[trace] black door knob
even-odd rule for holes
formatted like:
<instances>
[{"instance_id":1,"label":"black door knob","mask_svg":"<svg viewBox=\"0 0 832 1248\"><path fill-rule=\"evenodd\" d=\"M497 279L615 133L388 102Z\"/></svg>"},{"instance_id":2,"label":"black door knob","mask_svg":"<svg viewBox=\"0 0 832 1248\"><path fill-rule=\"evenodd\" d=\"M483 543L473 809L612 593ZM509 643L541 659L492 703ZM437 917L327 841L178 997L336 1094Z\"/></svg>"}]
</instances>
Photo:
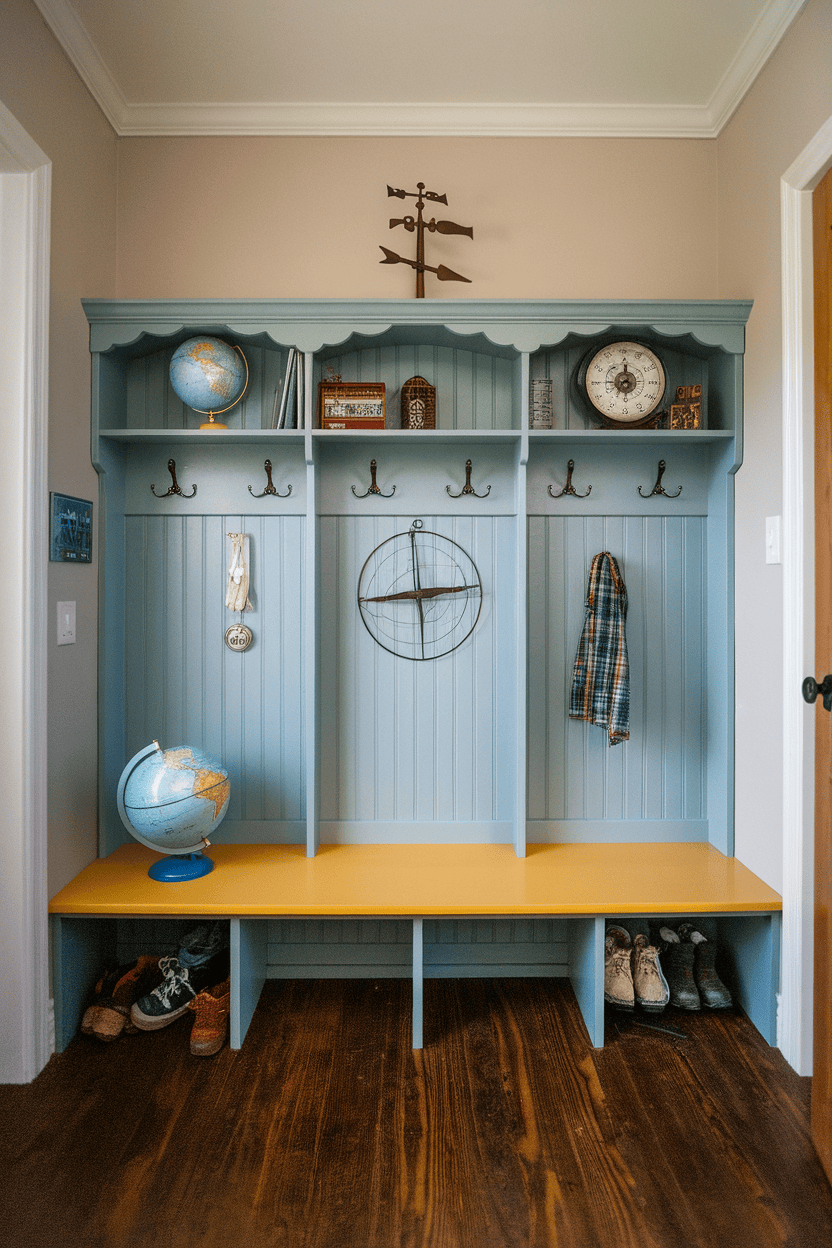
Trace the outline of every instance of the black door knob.
<instances>
[{"instance_id":1,"label":"black door knob","mask_svg":"<svg viewBox=\"0 0 832 1248\"><path fill-rule=\"evenodd\" d=\"M802 686L803 699L810 704L815 702L819 694L822 698L824 707L828 711L832 711L832 675L827 674L819 684L814 677L809 676L804 679Z\"/></svg>"}]
</instances>

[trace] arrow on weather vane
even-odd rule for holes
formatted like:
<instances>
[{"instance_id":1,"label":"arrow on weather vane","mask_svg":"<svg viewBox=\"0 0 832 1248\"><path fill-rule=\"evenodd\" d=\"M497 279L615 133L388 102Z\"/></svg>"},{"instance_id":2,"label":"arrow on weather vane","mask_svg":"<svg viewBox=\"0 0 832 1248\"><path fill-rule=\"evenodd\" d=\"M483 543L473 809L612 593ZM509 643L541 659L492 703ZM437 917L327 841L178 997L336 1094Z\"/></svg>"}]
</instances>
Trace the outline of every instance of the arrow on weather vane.
<instances>
[{"instance_id":1,"label":"arrow on weather vane","mask_svg":"<svg viewBox=\"0 0 832 1248\"><path fill-rule=\"evenodd\" d=\"M402 257L381 245L381 249L386 257L379 263L386 264L404 263L422 273L429 271L435 273L440 281L460 281L470 283L470 279L461 276L443 265L435 267ZM423 292L421 296L417 294L417 297L424 297Z\"/></svg>"},{"instance_id":2,"label":"arrow on weather vane","mask_svg":"<svg viewBox=\"0 0 832 1248\"><path fill-rule=\"evenodd\" d=\"M387 186L388 197L406 198L411 197L416 199L417 217L409 216L398 219L390 219L389 225L391 229L401 225L409 232L416 232L417 253L414 261L381 246L385 258L379 263L386 264L404 263L416 270L416 298L424 298L424 272L434 272L440 281L455 281L470 282L470 280L442 265L436 267L425 264L424 247L424 231L448 235L455 234L464 235L473 239L473 227L465 227L451 221L432 219L428 222L424 221L422 211L426 201L447 204L447 195L425 190L425 184L420 182L416 193Z\"/></svg>"}]
</instances>

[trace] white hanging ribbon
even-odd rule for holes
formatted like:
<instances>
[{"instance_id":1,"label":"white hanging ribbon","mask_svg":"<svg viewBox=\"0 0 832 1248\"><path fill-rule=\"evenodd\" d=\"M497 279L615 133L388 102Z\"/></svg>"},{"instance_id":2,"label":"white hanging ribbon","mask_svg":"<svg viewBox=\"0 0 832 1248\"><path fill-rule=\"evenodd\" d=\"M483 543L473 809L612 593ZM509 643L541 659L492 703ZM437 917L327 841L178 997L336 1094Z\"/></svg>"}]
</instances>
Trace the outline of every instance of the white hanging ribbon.
<instances>
[{"instance_id":1,"label":"white hanging ribbon","mask_svg":"<svg viewBox=\"0 0 832 1248\"><path fill-rule=\"evenodd\" d=\"M249 547L249 535L242 533L227 533L230 544L230 559L228 569L228 579L226 595L226 606L229 610L242 612L253 610L248 596L250 581L248 569Z\"/></svg>"}]
</instances>

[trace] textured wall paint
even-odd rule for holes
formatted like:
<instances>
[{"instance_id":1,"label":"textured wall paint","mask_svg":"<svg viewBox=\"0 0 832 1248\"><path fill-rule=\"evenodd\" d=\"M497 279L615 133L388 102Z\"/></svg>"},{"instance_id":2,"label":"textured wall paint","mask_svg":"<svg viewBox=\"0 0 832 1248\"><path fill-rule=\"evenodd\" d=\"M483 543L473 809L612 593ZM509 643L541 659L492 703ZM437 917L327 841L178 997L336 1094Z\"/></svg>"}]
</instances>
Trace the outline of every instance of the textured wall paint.
<instances>
[{"instance_id":1,"label":"textured wall paint","mask_svg":"<svg viewBox=\"0 0 832 1248\"><path fill-rule=\"evenodd\" d=\"M427 279L427 297L536 298L705 298L716 294L716 149L713 141L568 139L219 137L215 138L126 138L119 143L119 298L210 297L407 297L415 291L412 271L404 266L380 266L382 244L409 256L414 251L412 236L387 222L408 212L402 200L386 197L386 184L411 190L419 180L449 198L439 215L474 228L474 240L459 236L428 237L428 263L441 262L472 280L471 285Z\"/></svg>"},{"instance_id":2,"label":"textured wall paint","mask_svg":"<svg viewBox=\"0 0 832 1248\"><path fill-rule=\"evenodd\" d=\"M92 290L101 295L114 291L116 218L116 138L30 0L3 0L0 46L0 98L52 162L49 466L49 489L96 501L99 483L90 462L89 441L90 358L88 351L88 326L79 300ZM48 593L49 817L48 888L53 894L96 855L97 697L97 566L49 564ZM58 648L55 642L56 601L77 601L77 644Z\"/></svg>"},{"instance_id":3,"label":"textured wall paint","mask_svg":"<svg viewBox=\"0 0 832 1248\"><path fill-rule=\"evenodd\" d=\"M782 399L780 275L780 178L832 113L832 7L824 0L814 0L797 20L718 141L720 206L720 296L755 299L748 326L745 368L745 456L736 487L737 770L736 793L736 854L774 888L782 887L782 567L765 564L764 518L782 510Z\"/></svg>"}]
</instances>

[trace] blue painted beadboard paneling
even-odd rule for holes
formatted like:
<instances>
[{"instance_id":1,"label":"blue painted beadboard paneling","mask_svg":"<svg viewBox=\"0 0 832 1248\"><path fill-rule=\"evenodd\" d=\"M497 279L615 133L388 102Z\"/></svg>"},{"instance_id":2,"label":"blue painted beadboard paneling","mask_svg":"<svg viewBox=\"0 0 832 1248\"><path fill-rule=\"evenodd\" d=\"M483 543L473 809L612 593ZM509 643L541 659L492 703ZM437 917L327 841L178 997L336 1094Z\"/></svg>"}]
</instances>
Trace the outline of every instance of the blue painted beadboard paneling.
<instances>
[{"instance_id":1,"label":"blue painted beadboard paneling","mask_svg":"<svg viewBox=\"0 0 832 1248\"><path fill-rule=\"evenodd\" d=\"M317 399L317 382L328 377L327 366L344 381L383 382L386 388L386 427L401 428L401 387L412 376L421 376L437 389L437 429L512 429L520 426L517 378L517 358L509 358L495 350L487 353L434 344L412 345L387 343L327 356L316 367L315 378ZM316 412L315 426L320 425Z\"/></svg>"},{"instance_id":2,"label":"blue painted beadboard paneling","mask_svg":"<svg viewBox=\"0 0 832 1248\"><path fill-rule=\"evenodd\" d=\"M125 701L127 758L155 738L166 748L184 744L200 745L225 763L231 777L231 803L215 839L230 841L303 841L305 832L304 641L302 622L305 517L294 516L236 516L129 516L126 523ZM252 611L244 618L256 637L248 652L234 654L224 643L225 629L240 618L225 608L228 531L249 533Z\"/></svg>"},{"instance_id":3,"label":"blue painted beadboard paneling","mask_svg":"<svg viewBox=\"0 0 832 1248\"><path fill-rule=\"evenodd\" d=\"M412 961L412 921L398 919L321 919L268 920L268 977L273 978L363 978L410 977ZM474 919L424 919L424 977L529 976L563 976L567 974L568 952L566 918L482 918Z\"/></svg>"},{"instance_id":4,"label":"blue painted beadboard paneling","mask_svg":"<svg viewBox=\"0 0 832 1248\"><path fill-rule=\"evenodd\" d=\"M475 631L455 652L434 661L414 662L391 655L373 640L361 620L355 599L361 567L373 549L392 536L408 532L413 516L381 517L325 516L320 517L321 617L320 693L321 699L321 819L333 837L339 824L400 821L399 840L418 839L424 834L415 825L451 821L512 824L516 783L514 772L515 734L503 731L505 716L513 716L517 695L513 659L516 625L512 556L516 520L506 517L423 516L424 531L438 532L459 544L477 564L483 584L483 607ZM485 826L482 839L491 839Z\"/></svg>"},{"instance_id":5,"label":"blue painted beadboard paneling","mask_svg":"<svg viewBox=\"0 0 832 1248\"><path fill-rule=\"evenodd\" d=\"M602 337L603 341L638 341L647 343L657 352L665 368L666 386L660 409L665 410L675 399L677 386L702 385L702 428L734 429L735 412L716 401L709 406L711 357L719 358L722 353L702 348L691 337L684 340L684 350L648 330L630 326L617 331L612 327ZM584 396L578 389L578 375L582 362L588 353L598 349L600 338L596 333L588 337L571 335L554 349L542 349L531 356L531 379L550 378L553 383L553 428L578 430L604 427Z\"/></svg>"},{"instance_id":6,"label":"blue painted beadboard paneling","mask_svg":"<svg viewBox=\"0 0 832 1248\"><path fill-rule=\"evenodd\" d=\"M666 820L664 839L702 839L707 826L708 742L706 728L707 594L706 519L699 516L577 516L570 517L534 516L528 520L529 570L528 808L531 840L587 839L641 839L640 825ZM630 741L609 748L605 729L568 719L572 667L584 620L587 578L593 555L607 549L617 558L628 589L629 609L626 628L631 680ZM655 828L644 827L644 839L655 839Z\"/></svg>"},{"instance_id":7,"label":"blue painted beadboard paneling","mask_svg":"<svg viewBox=\"0 0 832 1248\"><path fill-rule=\"evenodd\" d=\"M152 350L129 361L122 373L124 389L119 402L106 403L101 410L101 430L126 428L133 429L199 429L200 423L207 418L198 414L178 398L170 384L169 375L170 360L178 344L194 334L180 332L161 350ZM276 394L282 387L288 354L287 350L276 345L236 338L213 330L213 335L241 348L248 365L249 381L243 400L217 419L232 429L258 429L270 427Z\"/></svg>"}]
</instances>

